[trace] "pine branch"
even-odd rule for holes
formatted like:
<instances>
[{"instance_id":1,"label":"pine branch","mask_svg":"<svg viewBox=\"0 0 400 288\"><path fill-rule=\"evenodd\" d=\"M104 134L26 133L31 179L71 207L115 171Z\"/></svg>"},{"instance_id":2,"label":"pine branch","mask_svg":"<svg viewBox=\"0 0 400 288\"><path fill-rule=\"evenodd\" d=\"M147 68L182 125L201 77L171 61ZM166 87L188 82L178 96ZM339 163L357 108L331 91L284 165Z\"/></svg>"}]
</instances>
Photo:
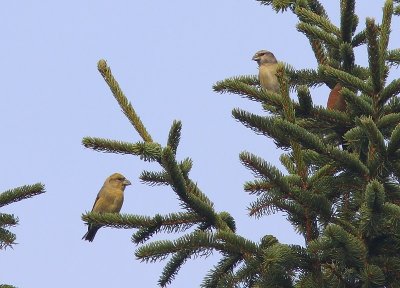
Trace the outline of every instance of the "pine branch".
<instances>
[{"instance_id":1,"label":"pine branch","mask_svg":"<svg viewBox=\"0 0 400 288\"><path fill-rule=\"evenodd\" d=\"M7 227L16 226L18 223L18 218L14 217L14 215L0 213L0 227Z\"/></svg>"},{"instance_id":2,"label":"pine branch","mask_svg":"<svg viewBox=\"0 0 400 288\"><path fill-rule=\"evenodd\" d=\"M213 208L214 206L213 202L200 190L196 182L195 184L191 179L185 177L184 171L181 170L182 173L187 183L188 190L191 195L193 195L201 201L205 203L205 205L206 205ZM182 167L182 165L179 166Z\"/></svg>"},{"instance_id":3,"label":"pine branch","mask_svg":"<svg viewBox=\"0 0 400 288\"><path fill-rule=\"evenodd\" d=\"M321 167L314 172L313 175L310 176L309 181L309 185L313 187L323 187L324 180L330 180L330 176L335 174L337 172L335 168L330 164L326 164ZM325 189L320 189L323 190Z\"/></svg>"},{"instance_id":4,"label":"pine branch","mask_svg":"<svg viewBox=\"0 0 400 288\"><path fill-rule=\"evenodd\" d=\"M227 275L231 276L234 268L241 262L242 258L240 255L230 255L222 258L214 268L207 274L202 283L201 287L207 288L216 287L223 287L226 280ZM229 286L224 286L227 287Z\"/></svg>"},{"instance_id":5,"label":"pine branch","mask_svg":"<svg viewBox=\"0 0 400 288\"><path fill-rule=\"evenodd\" d=\"M224 242L223 249L220 251L231 254L241 254L244 260L249 259L256 255L259 251L259 248L257 244L243 237L233 233L224 231L220 231L214 235L217 240Z\"/></svg>"},{"instance_id":6,"label":"pine branch","mask_svg":"<svg viewBox=\"0 0 400 288\"><path fill-rule=\"evenodd\" d=\"M276 1L274 0L257 0L255 1L260 2L261 5L268 5L273 7L271 8L277 12L283 12L287 10L288 8L292 9L296 2L295 0Z\"/></svg>"},{"instance_id":7,"label":"pine branch","mask_svg":"<svg viewBox=\"0 0 400 288\"><path fill-rule=\"evenodd\" d=\"M384 112L385 114L396 113L400 113L400 98L398 97L392 97L386 104L384 107Z\"/></svg>"},{"instance_id":8,"label":"pine branch","mask_svg":"<svg viewBox=\"0 0 400 288\"><path fill-rule=\"evenodd\" d=\"M352 70L354 66L355 57L353 48L351 44L352 43L348 43L344 42L346 43L341 43L339 48L340 56L342 60L343 64L343 70L346 71L352 71Z\"/></svg>"},{"instance_id":9,"label":"pine branch","mask_svg":"<svg viewBox=\"0 0 400 288\"><path fill-rule=\"evenodd\" d=\"M359 174L361 177L365 177L369 174L369 170L368 167L363 164L358 157L345 151L343 151L333 147L331 147L328 152L328 154L332 159L336 160L340 167L344 167L342 168L350 171L354 171L354 172Z\"/></svg>"},{"instance_id":10,"label":"pine branch","mask_svg":"<svg viewBox=\"0 0 400 288\"><path fill-rule=\"evenodd\" d=\"M173 154L171 149L167 147L163 149L162 158L162 162L163 166L169 175L170 177L171 185L173 189L177 194L182 202L185 208L195 212L197 214L207 220L206 221L214 226L219 229L225 230L230 228L226 224L214 211L212 202L203 194L200 191L194 183L190 183L187 185L180 169L176 162Z\"/></svg>"},{"instance_id":11,"label":"pine branch","mask_svg":"<svg viewBox=\"0 0 400 288\"><path fill-rule=\"evenodd\" d=\"M305 160L305 161L310 168L311 171L315 171L314 173L316 173L316 171L315 170L326 165L330 165L331 163L331 159L324 155L320 154L317 152L313 150L308 149L304 149L303 152L303 156ZM312 175L309 177L313 177Z\"/></svg>"},{"instance_id":12,"label":"pine branch","mask_svg":"<svg viewBox=\"0 0 400 288\"><path fill-rule=\"evenodd\" d=\"M165 216L157 215L153 218L154 224L148 225L140 229L132 236L132 241L137 244L143 243L149 239L153 235L162 231L166 233L172 233L183 232L187 230L197 224L203 224L205 219L201 219L199 216L192 213L172 213Z\"/></svg>"},{"instance_id":13,"label":"pine branch","mask_svg":"<svg viewBox=\"0 0 400 288\"><path fill-rule=\"evenodd\" d=\"M315 40L319 40L328 45L337 49L339 48L339 42L338 38L332 35L327 33L319 28L318 28L313 25L307 23L301 22L297 25L297 30L302 33L306 35L308 39Z\"/></svg>"},{"instance_id":14,"label":"pine branch","mask_svg":"<svg viewBox=\"0 0 400 288\"><path fill-rule=\"evenodd\" d=\"M380 53L379 57L380 67L385 68L385 65L388 45L390 36L391 28L391 23L393 12L393 2L390 0L389 1L385 1L385 3L383 9L383 15L380 34L379 45L379 49ZM387 75L383 75L385 80L386 80Z\"/></svg>"},{"instance_id":15,"label":"pine branch","mask_svg":"<svg viewBox=\"0 0 400 288\"><path fill-rule=\"evenodd\" d=\"M386 219L387 223L390 223L390 225L386 227L388 235L389 234L396 234L398 230L400 227L400 221L399 223L400 215L400 209L399 205L393 204L387 202L383 204L382 209L382 215L384 215Z\"/></svg>"},{"instance_id":16,"label":"pine branch","mask_svg":"<svg viewBox=\"0 0 400 288\"><path fill-rule=\"evenodd\" d=\"M179 163L180 168L185 179L188 179L188 175L193 166L193 161L189 158L185 158L184 160Z\"/></svg>"},{"instance_id":17,"label":"pine branch","mask_svg":"<svg viewBox=\"0 0 400 288\"><path fill-rule=\"evenodd\" d=\"M261 259L252 259L247 261L240 266L234 274L233 284L235 284L236 285L224 286L227 287L242 287L238 284L242 283L244 287L265 287L258 283L258 282L261 277L262 268L261 265ZM273 282L271 287L274 287Z\"/></svg>"},{"instance_id":18,"label":"pine branch","mask_svg":"<svg viewBox=\"0 0 400 288\"><path fill-rule=\"evenodd\" d=\"M400 94L400 79L394 79L390 84L385 87L381 93L379 100L379 104L382 105L384 104L393 97L395 97Z\"/></svg>"},{"instance_id":19,"label":"pine branch","mask_svg":"<svg viewBox=\"0 0 400 288\"><path fill-rule=\"evenodd\" d=\"M295 256L298 256L294 252L289 245L278 243L272 245L263 249L264 259L263 264L263 268L271 271L266 272L272 276L272 277L276 276L276 272L281 271L285 271L289 274L290 270L298 266L297 262L300 260ZM272 272L271 270L276 270Z\"/></svg>"},{"instance_id":20,"label":"pine branch","mask_svg":"<svg viewBox=\"0 0 400 288\"><path fill-rule=\"evenodd\" d=\"M351 119L347 113L335 110L317 107L311 110L311 116L315 118L315 119L319 124L326 123L329 125L331 125L343 127L348 127L352 125L353 124Z\"/></svg>"},{"instance_id":21,"label":"pine branch","mask_svg":"<svg viewBox=\"0 0 400 288\"><path fill-rule=\"evenodd\" d=\"M372 180L367 186L365 190L365 200L366 208L371 210L371 211L379 213L383 211L383 206L385 203L385 193L384 188L382 184L376 180Z\"/></svg>"},{"instance_id":22,"label":"pine branch","mask_svg":"<svg viewBox=\"0 0 400 288\"><path fill-rule=\"evenodd\" d=\"M368 118L364 117L360 119L360 123L364 129L370 141L370 144L374 145L375 149L374 148L375 151L374 156L381 155L384 157L386 154L386 148L383 135L381 133L376 125L373 121L372 118Z\"/></svg>"},{"instance_id":23,"label":"pine branch","mask_svg":"<svg viewBox=\"0 0 400 288\"><path fill-rule=\"evenodd\" d=\"M182 125L180 121L174 121L172 125L169 133L167 146L171 147L172 150L175 155L180 141Z\"/></svg>"},{"instance_id":24,"label":"pine branch","mask_svg":"<svg viewBox=\"0 0 400 288\"><path fill-rule=\"evenodd\" d=\"M290 147L290 144L285 134L277 128L274 124L276 117L265 117L257 115L238 109L234 109L232 112L233 117L238 120L244 125L257 133L273 138L278 146L279 147Z\"/></svg>"},{"instance_id":25,"label":"pine branch","mask_svg":"<svg viewBox=\"0 0 400 288\"><path fill-rule=\"evenodd\" d=\"M268 192L259 197L255 201L251 202L249 207L247 209L249 212L249 216L254 216L252 217L260 218L265 215L270 215L275 213L279 211L287 212L293 212L291 208L293 207L293 203L290 203L291 200L285 199L289 197L283 197L281 192L276 189L269 189Z\"/></svg>"},{"instance_id":26,"label":"pine branch","mask_svg":"<svg viewBox=\"0 0 400 288\"><path fill-rule=\"evenodd\" d=\"M297 170L294 161L292 153L289 154L291 155L287 154L281 154L280 158L279 159L282 165L285 167L289 174L291 174L295 175Z\"/></svg>"},{"instance_id":27,"label":"pine branch","mask_svg":"<svg viewBox=\"0 0 400 288\"><path fill-rule=\"evenodd\" d=\"M162 185L169 185L168 179L168 175L167 173L163 171L163 172L143 171L139 177L143 182L151 186Z\"/></svg>"},{"instance_id":28,"label":"pine branch","mask_svg":"<svg viewBox=\"0 0 400 288\"><path fill-rule=\"evenodd\" d=\"M323 153L327 150L324 144L321 139L314 134L309 132L305 129L296 124L291 123L285 120L277 119L275 122L276 127L288 135L291 135L292 139L293 140L301 144L303 147L314 150L318 152Z\"/></svg>"},{"instance_id":29,"label":"pine branch","mask_svg":"<svg viewBox=\"0 0 400 288\"><path fill-rule=\"evenodd\" d=\"M357 21L355 17L358 17L354 14L355 6L355 0L343 0L340 2L341 6L341 39L345 42L350 44L351 40L353 34L356 29L357 25Z\"/></svg>"},{"instance_id":30,"label":"pine branch","mask_svg":"<svg viewBox=\"0 0 400 288\"><path fill-rule=\"evenodd\" d=\"M271 165L259 157L255 155L248 152L241 152L239 157L242 164L255 173L256 176L261 177L265 180L270 182L270 183L275 185L275 187L281 189L282 194L289 194L291 190L288 183L285 179L281 172L275 167Z\"/></svg>"},{"instance_id":31,"label":"pine branch","mask_svg":"<svg viewBox=\"0 0 400 288\"><path fill-rule=\"evenodd\" d=\"M390 113L380 118L376 124L380 131L382 131L382 133L385 133L385 138L387 138L391 136L386 132L392 132L395 128L398 123L400 123L400 113Z\"/></svg>"},{"instance_id":32,"label":"pine branch","mask_svg":"<svg viewBox=\"0 0 400 288\"><path fill-rule=\"evenodd\" d=\"M397 157L393 157L393 155L399 148L400 150L400 124L398 124L395 128L392 133L389 141L387 147L387 152L389 159L393 159L393 158L397 160L398 159Z\"/></svg>"},{"instance_id":33,"label":"pine branch","mask_svg":"<svg viewBox=\"0 0 400 288\"><path fill-rule=\"evenodd\" d=\"M213 91L221 93L227 93L227 92L240 95L253 101L264 103L277 107L281 107L281 98L279 94L270 91L266 91L263 89L258 89L245 83L241 81L241 77L236 77L227 79L220 81L213 85Z\"/></svg>"},{"instance_id":34,"label":"pine branch","mask_svg":"<svg viewBox=\"0 0 400 288\"><path fill-rule=\"evenodd\" d=\"M87 224L92 224L115 228L125 228L123 229L140 228L149 225L154 224L153 220L149 217L139 216L126 214L114 213L105 213L89 212L84 213L86 214L82 214L81 219Z\"/></svg>"},{"instance_id":35,"label":"pine branch","mask_svg":"<svg viewBox=\"0 0 400 288\"><path fill-rule=\"evenodd\" d=\"M343 84L342 85L342 86L349 87L355 90L360 90L364 93L368 95L370 95L373 91L373 90L372 86L366 83L361 79L346 72L324 65L320 65L319 67L322 73L324 73L327 77L331 78L334 82Z\"/></svg>"},{"instance_id":36,"label":"pine branch","mask_svg":"<svg viewBox=\"0 0 400 288\"><path fill-rule=\"evenodd\" d=\"M193 251L192 255L206 256L210 254L213 249L223 249L223 245L219 244L216 240L214 234L207 232L200 231L196 231L188 235L185 235L173 241L168 240L156 241L142 246L137 249L134 255L139 259L146 262L153 262L160 261L165 259L171 254L177 253L181 251L188 250Z\"/></svg>"},{"instance_id":37,"label":"pine branch","mask_svg":"<svg viewBox=\"0 0 400 288\"><path fill-rule=\"evenodd\" d=\"M9 231L5 229L0 227L0 250L6 249L9 247L11 247L17 243L15 242L16 238L15 234L14 234ZM4 215L2 214L0 214L0 215Z\"/></svg>"},{"instance_id":38,"label":"pine branch","mask_svg":"<svg viewBox=\"0 0 400 288\"><path fill-rule=\"evenodd\" d=\"M222 221L226 224L229 229L228 231L235 233L236 233L236 224L235 220L232 215L225 211L223 211L218 214L218 215Z\"/></svg>"},{"instance_id":39,"label":"pine branch","mask_svg":"<svg viewBox=\"0 0 400 288\"><path fill-rule=\"evenodd\" d=\"M345 87L343 87L341 91L341 95L343 96L345 100L351 107L354 112L358 115L372 116L373 112L373 110L371 104L361 97L358 96L353 92Z\"/></svg>"},{"instance_id":40,"label":"pine branch","mask_svg":"<svg viewBox=\"0 0 400 288\"><path fill-rule=\"evenodd\" d=\"M165 287L169 284L171 284L174 279L182 266L188 259L192 256L193 252L192 250L186 250L182 251L179 251L173 255L169 261L164 268L160 277L158 281L158 283L161 287Z\"/></svg>"},{"instance_id":41,"label":"pine branch","mask_svg":"<svg viewBox=\"0 0 400 288\"><path fill-rule=\"evenodd\" d=\"M307 3L312 11L318 15L320 15L325 18L328 19L329 19L328 15L322 4L317 0L308 0Z\"/></svg>"},{"instance_id":42,"label":"pine branch","mask_svg":"<svg viewBox=\"0 0 400 288\"><path fill-rule=\"evenodd\" d=\"M352 47L356 47L360 46L364 44L366 44L367 40L367 36L366 31L365 29L361 31L354 36L351 42Z\"/></svg>"},{"instance_id":43,"label":"pine branch","mask_svg":"<svg viewBox=\"0 0 400 288\"><path fill-rule=\"evenodd\" d=\"M277 126L289 135L296 141L300 143L303 147L314 150L319 153L326 155L337 161L343 167L352 171L356 171L362 175L366 176L369 172L368 168L357 158L349 153L345 152L333 147L329 147L324 144L319 138L305 129L295 124L282 120L277 120L276 123Z\"/></svg>"},{"instance_id":44,"label":"pine branch","mask_svg":"<svg viewBox=\"0 0 400 288\"><path fill-rule=\"evenodd\" d=\"M264 192L268 191L274 187L275 185L272 183L268 181L262 180L253 180L255 181L251 181L245 182L244 187L244 191L248 192L251 194L260 195Z\"/></svg>"},{"instance_id":45,"label":"pine branch","mask_svg":"<svg viewBox=\"0 0 400 288\"><path fill-rule=\"evenodd\" d=\"M132 235L131 240L133 243L138 244L142 244L148 240L154 235L157 233L161 232L160 229L161 228L157 225L156 225L148 227L142 228L141 228L135 233Z\"/></svg>"},{"instance_id":46,"label":"pine branch","mask_svg":"<svg viewBox=\"0 0 400 288\"><path fill-rule=\"evenodd\" d=\"M163 231L169 233L185 231L197 223L201 223L203 220L198 215L191 213L173 213L163 216L158 214L153 217L127 214L113 213L104 213L88 212L82 215L82 220L88 224L92 224L115 228L131 229L134 228L148 228L157 227L158 231Z\"/></svg>"},{"instance_id":47,"label":"pine branch","mask_svg":"<svg viewBox=\"0 0 400 288\"><path fill-rule=\"evenodd\" d=\"M43 184L39 183L35 183L37 184L30 185L26 185L16 188L8 190L0 194L0 207L2 207L11 203L21 201L21 200L33 197L33 196L41 194L45 192L45 188Z\"/></svg>"},{"instance_id":48,"label":"pine branch","mask_svg":"<svg viewBox=\"0 0 400 288\"><path fill-rule=\"evenodd\" d=\"M278 80L280 88L280 92L282 97L283 113L284 117L289 121L294 122L295 120L295 112L293 103L290 97L289 92L288 78L285 72L284 66L282 64L278 64L277 70L276 72L276 76Z\"/></svg>"},{"instance_id":49,"label":"pine branch","mask_svg":"<svg viewBox=\"0 0 400 288\"><path fill-rule=\"evenodd\" d=\"M378 30L373 19L367 18L366 23L367 40L369 63L369 67L372 79L373 94L379 93L382 89L383 84L382 79L383 68L379 60L381 52L379 49L378 38Z\"/></svg>"},{"instance_id":50,"label":"pine branch","mask_svg":"<svg viewBox=\"0 0 400 288\"><path fill-rule=\"evenodd\" d=\"M318 64L323 65L329 64L328 63L327 52L322 43L322 41L314 39L309 39L310 44L313 51Z\"/></svg>"},{"instance_id":51,"label":"pine branch","mask_svg":"<svg viewBox=\"0 0 400 288\"><path fill-rule=\"evenodd\" d=\"M44 185L40 183L37 183L32 185L26 185L12 189L6 191L0 194L0 207L29 198L44 193L45 189ZM0 213L0 250L5 249L11 247L15 244L16 237L17 236L4 228L14 226L18 224L18 218L13 215L8 214Z\"/></svg>"},{"instance_id":52,"label":"pine branch","mask_svg":"<svg viewBox=\"0 0 400 288\"><path fill-rule=\"evenodd\" d=\"M124 94L120 88L118 83L112 74L111 69L107 65L105 60L102 59L98 61L98 69L103 77L121 108L123 112L133 126L145 142L151 142L153 141L150 135L147 131L139 117L136 113L133 107Z\"/></svg>"},{"instance_id":53,"label":"pine branch","mask_svg":"<svg viewBox=\"0 0 400 288\"><path fill-rule=\"evenodd\" d=\"M308 116L310 113L313 107L313 103L312 98L310 92L306 86L299 86L297 89L297 93L299 104L299 109L300 115Z\"/></svg>"},{"instance_id":54,"label":"pine branch","mask_svg":"<svg viewBox=\"0 0 400 288\"><path fill-rule=\"evenodd\" d=\"M305 8L297 7L296 6L295 12L300 19L300 20L304 22L318 27L325 31L326 33L333 34L338 37L340 37L341 33L339 28L338 28L329 21L324 15L318 14Z\"/></svg>"},{"instance_id":55,"label":"pine branch","mask_svg":"<svg viewBox=\"0 0 400 288\"><path fill-rule=\"evenodd\" d=\"M285 72L289 78L289 84L291 88L297 88L297 86L301 85L305 85L309 87L313 87L321 85L324 81L324 77L317 71L313 69L301 69L297 70L286 64L285 68ZM324 57L323 55L319 57ZM322 60L320 61L324 61L326 60Z\"/></svg>"},{"instance_id":56,"label":"pine branch","mask_svg":"<svg viewBox=\"0 0 400 288\"><path fill-rule=\"evenodd\" d=\"M363 267L366 255L366 247L362 241L349 233L339 226L331 223L331 225L327 226L324 232L324 237L316 241L309 242L309 248L311 253L318 253L321 261L334 264L340 267L354 267L359 269ZM341 272L337 275L343 275Z\"/></svg>"},{"instance_id":57,"label":"pine branch","mask_svg":"<svg viewBox=\"0 0 400 288\"><path fill-rule=\"evenodd\" d=\"M358 65L354 65L354 66L351 72L355 76L365 81L369 79L370 75L369 69Z\"/></svg>"},{"instance_id":58,"label":"pine branch","mask_svg":"<svg viewBox=\"0 0 400 288\"><path fill-rule=\"evenodd\" d=\"M362 272L362 281L368 285L373 285L379 287L384 287L386 282L385 275L385 274L379 266L375 265L370 265L366 264Z\"/></svg>"},{"instance_id":59,"label":"pine branch","mask_svg":"<svg viewBox=\"0 0 400 288\"><path fill-rule=\"evenodd\" d=\"M169 178L169 174L164 171L143 171L139 177L143 182L151 186L162 185L170 185ZM187 178L193 164L191 159L190 158L186 158L185 160L180 162L179 165L183 175L185 179L189 180Z\"/></svg>"},{"instance_id":60,"label":"pine branch","mask_svg":"<svg viewBox=\"0 0 400 288\"><path fill-rule=\"evenodd\" d=\"M400 64L400 49L395 49L393 50L389 50L387 53L386 60L390 63L388 64L399 66Z\"/></svg>"},{"instance_id":61,"label":"pine branch","mask_svg":"<svg viewBox=\"0 0 400 288\"><path fill-rule=\"evenodd\" d=\"M161 155L161 147L158 143L148 142L142 142L132 143L114 140L105 139L101 138L89 137L83 137L82 144L87 148L92 149L96 151L108 153L127 154L138 156L145 161L160 161Z\"/></svg>"}]
</instances>

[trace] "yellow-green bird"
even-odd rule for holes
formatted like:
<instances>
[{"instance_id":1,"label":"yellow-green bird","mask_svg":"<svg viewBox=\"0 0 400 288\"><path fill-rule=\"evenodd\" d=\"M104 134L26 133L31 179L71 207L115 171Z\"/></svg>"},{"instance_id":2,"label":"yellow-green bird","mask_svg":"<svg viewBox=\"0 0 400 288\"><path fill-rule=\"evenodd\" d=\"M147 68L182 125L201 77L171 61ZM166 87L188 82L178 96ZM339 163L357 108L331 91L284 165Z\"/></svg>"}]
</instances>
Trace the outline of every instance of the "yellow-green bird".
<instances>
[{"instance_id":1,"label":"yellow-green bird","mask_svg":"<svg viewBox=\"0 0 400 288\"><path fill-rule=\"evenodd\" d=\"M120 212L123 203L124 197L124 191L127 185L131 185L131 182L125 178L122 174L118 173L114 173L106 179L103 185L98 194L94 204L91 212L104 213L116 213ZM101 227L100 225L89 224L87 233L81 238L92 242L97 232Z\"/></svg>"},{"instance_id":2,"label":"yellow-green bird","mask_svg":"<svg viewBox=\"0 0 400 288\"><path fill-rule=\"evenodd\" d=\"M278 66L278 62L273 53L269 51L265 50L261 50L256 52L252 59L252 60L256 61L259 66L259 80L260 84L264 89L273 91L274 92L279 93L280 89L279 88L279 84L278 80L276 76L276 71Z\"/></svg>"}]
</instances>

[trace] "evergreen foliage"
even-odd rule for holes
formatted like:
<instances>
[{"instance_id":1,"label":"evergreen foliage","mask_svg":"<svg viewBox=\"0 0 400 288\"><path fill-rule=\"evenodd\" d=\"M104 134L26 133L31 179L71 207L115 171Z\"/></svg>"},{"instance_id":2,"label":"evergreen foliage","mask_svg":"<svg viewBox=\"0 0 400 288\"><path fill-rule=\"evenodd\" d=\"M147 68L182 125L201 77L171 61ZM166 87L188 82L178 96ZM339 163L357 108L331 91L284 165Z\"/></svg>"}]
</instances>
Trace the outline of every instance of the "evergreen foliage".
<instances>
[{"instance_id":1,"label":"evergreen foliage","mask_svg":"<svg viewBox=\"0 0 400 288\"><path fill-rule=\"evenodd\" d=\"M40 183L37 183L33 185L26 185L5 191L0 194L0 207L6 206L6 205L26 199L45 192L44 185ZM8 228L18 225L18 218L11 214L4 213L0 213L0 250L5 249L12 246L16 244L16 235L9 231ZM0 284L0 287L11 288L15 286Z\"/></svg>"},{"instance_id":2,"label":"evergreen foliage","mask_svg":"<svg viewBox=\"0 0 400 288\"><path fill-rule=\"evenodd\" d=\"M85 137L82 142L84 146L101 152L131 154L160 165L162 171L144 171L139 178L150 185L169 185L178 197L183 211L167 215L143 216L87 213L81 216L84 221L113 227L136 228L131 241L140 245L135 254L145 263L169 259L159 280L159 285L163 287L171 283L182 265L190 258L209 255L213 250L221 253L221 259L205 277L201 287L400 287L400 171L400 79L388 80L389 71L400 64L400 49L388 50L392 16L400 14L400 0L385 0L381 24L377 24L374 19L367 18L363 29L355 12L355 0L340 0L341 13L340 28L331 22L322 4L317 0L258 0L260 4L270 6L277 12L291 11L299 18L297 29L307 37L318 64L318 69L297 70L281 62L276 73L282 90L278 93L261 89L256 76L238 76L218 82L213 87L216 92L236 94L260 103L267 113L260 116L237 108L232 111L233 117L257 133L272 138L277 146L287 151L279 158L287 171L281 171L262 158L247 151L240 153L240 160L254 175L255 179L245 183L244 190L257 198L249 206L249 214L259 218L278 211L285 212L288 220L305 239L305 246L281 244L273 235L266 235L255 242L237 234L235 221L229 213L216 211L211 201L189 176L193 162L188 158L179 160L175 157L181 135L181 124L178 120L172 124L166 147L154 141L121 90L104 60L99 61L98 68L125 115L142 138L144 142L128 143L113 140ZM310 89L316 86L325 85L332 89L339 82L348 108L345 112L314 106ZM360 46L367 46L369 64L366 68L357 64L354 49ZM171 233L180 232L184 235L174 240L150 241L153 235L160 232ZM348 144L342 149L338 146L343 140L337 129L345 128L344 141ZM288 94L294 90L298 100L292 100Z\"/></svg>"},{"instance_id":3,"label":"evergreen foliage","mask_svg":"<svg viewBox=\"0 0 400 288\"><path fill-rule=\"evenodd\" d=\"M37 183L33 185L27 185L5 191L0 194L0 207L6 206L6 205L26 199L45 192L44 185L40 183ZM0 213L0 249L5 249L15 244L16 236L5 228L14 226L18 224L18 218L13 215L4 213Z\"/></svg>"}]
</instances>

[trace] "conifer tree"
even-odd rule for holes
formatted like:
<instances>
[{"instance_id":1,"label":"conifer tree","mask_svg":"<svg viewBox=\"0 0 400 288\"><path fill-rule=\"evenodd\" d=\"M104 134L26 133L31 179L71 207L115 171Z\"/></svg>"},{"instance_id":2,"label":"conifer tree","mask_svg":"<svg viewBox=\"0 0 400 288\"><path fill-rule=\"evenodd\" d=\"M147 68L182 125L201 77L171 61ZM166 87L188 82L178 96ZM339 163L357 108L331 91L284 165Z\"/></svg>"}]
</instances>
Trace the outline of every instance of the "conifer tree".
<instances>
[{"instance_id":1,"label":"conifer tree","mask_svg":"<svg viewBox=\"0 0 400 288\"><path fill-rule=\"evenodd\" d=\"M213 87L216 92L237 94L260 103L267 113L258 115L237 108L232 111L233 117L257 133L273 139L277 146L287 151L279 157L286 171L281 171L262 158L247 151L240 153L240 162L254 173L255 179L244 183L244 190L258 198L250 204L250 215L260 218L280 210L287 215L287 219L304 238L305 246L281 244L273 235L267 234L257 241L252 241L236 233L235 219L227 212L216 211L212 202L189 175L193 164L190 158L176 159L176 153L181 135L181 121L172 123L166 146L156 142L147 131L134 109L123 93L104 60L99 61L98 68L126 116L143 140L136 143L89 137L83 139L83 146L102 152L135 155L146 161L157 162L162 170L156 171L143 171L139 179L150 185L169 185L179 198L182 210L172 214L151 216L85 213L82 217L83 221L112 227L137 228L131 240L140 246L136 252L137 259L149 262L168 260L159 280L159 285L163 287L171 283L181 267L190 257L207 255L213 251L219 251L222 257L203 279L202 287L400 287L400 142L400 79L388 80L389 71L400 64L400 49L388 50L392 16L400 14L400 1L388 0L384 3L381 24L372 19L359 20L355 12L355 0L340 0L341 16L339 28L331 22L322 4L317 0L262 0L259 4L271 6L276 12L290 11L298 17L297 29L307 37L318 64L318 69L297 70L281 62L276 73L281 87L279 94L260 87L257 76L240 76L217 82ZM346 111L331 110L313 104L313 87L325 85L332 89L338 84L342 85L341 94L346 103ZM354 49L360 46L367 46L369 63L367 67L360 66L355 59ZM160 232L185 234L173 240L151 241L153 235ZM289 94L293 90L294 100Z\"/></svg>"},{"instance_id":2,"label":"conifer tree","mask_svg":"<svg viewBox=\"0 0 400 288\"><path fill-rule=\"evenodd\" d=\"M6 205L26 199L45 192L44 185L40 183L37 183L32 185L26 185L5 191L0 194L0 207L6 206ZM17 242L15 242L17 236L7 229L7 228L18 225L18 218L11 214L4 213L0 213L0 250L6 249L13 246ZM14 287L9 285L1 285L0 283L0 287Z\"/></svg>"},{"instance_id":3,"label":"conifer tree","mask_svg":"<svg viewBox=\"0 0 400 288\"><path fill-rule=\"evenodd\" d=\"M36 195L41 194L45 192L44 185L40 183L38 183L31 185L26 185L8 190L0 193L0 207L2 207L11 204L11 203L20 201L24 199L30 198ZM14 226L18 224L18 219L13 215L4 213L0 213L0 249L5 249L15 244L16 237L13 233L5 228Z\"/></svg>"}]
</instances>

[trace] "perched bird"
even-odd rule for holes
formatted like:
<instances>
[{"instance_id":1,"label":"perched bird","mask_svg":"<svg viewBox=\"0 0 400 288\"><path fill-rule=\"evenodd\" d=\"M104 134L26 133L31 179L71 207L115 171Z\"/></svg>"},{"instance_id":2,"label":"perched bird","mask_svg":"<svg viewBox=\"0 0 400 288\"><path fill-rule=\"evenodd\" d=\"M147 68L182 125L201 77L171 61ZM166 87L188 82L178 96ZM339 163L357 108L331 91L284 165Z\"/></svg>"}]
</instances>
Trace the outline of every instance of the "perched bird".
<instances>
[{"instance_id":1,"label":"perched bird","mask_svg":"<svg viewBox=\"0 0 400 288\"><path fill-rule=\"evenodd\" d=\"M342 112L346 112L347 104L344 98L341 93L341 91L342 87L340 83L337 83L331 91L328 98L327 105L327 109L340 111ZM346 127L337 127L335 130L339 137L339 140L343 150L348 150L350 153L350 150L347 143L346 142L343 137L346 132L347 132L348 128Z\"/></svg>"},{"instance_id":2,"label":"perched bird","mask_svg":"<svg viewBox=\"0 0 400 288\"><path fill-rule=\"evenodd\" d=\"M341 94L341 90L342 88L341 84L337 83L331 91L328 98L327 107L329 109L337 110L343 112L345 112L347 107L347 103L346 103L344 98Z\"/></svg>"},{"instance_id":3,"label":"perched bird","mask_svg":"<svg viewBox=\"0 0 400 288\"><path fill-rule=\"evenodd\" d=\"M274 92L279 92L279 84L278 80L276 76L276 71L278 64L277 60L272 52L265 50L261 50L256 52L252 59L258 63L259 67L259 81L261 85L264 89L273 91Z\"/></svg>"},{"instance_id":4,"label":"perched bird","mask_svg":"<svg viewBox=\"0 0 400 288\"><path fill-rule=\"evenodd\" d=\"M118 213L121 209L123 203L124 197L124 191L126 187L132 183L119 173L114 173L106 179L103 185L98 194L94 204L91 212L104 213ZM97 232L101 227L100 225L89 224L87 233L81 238L92 242Z\"/></svg>"}]
</instances>

